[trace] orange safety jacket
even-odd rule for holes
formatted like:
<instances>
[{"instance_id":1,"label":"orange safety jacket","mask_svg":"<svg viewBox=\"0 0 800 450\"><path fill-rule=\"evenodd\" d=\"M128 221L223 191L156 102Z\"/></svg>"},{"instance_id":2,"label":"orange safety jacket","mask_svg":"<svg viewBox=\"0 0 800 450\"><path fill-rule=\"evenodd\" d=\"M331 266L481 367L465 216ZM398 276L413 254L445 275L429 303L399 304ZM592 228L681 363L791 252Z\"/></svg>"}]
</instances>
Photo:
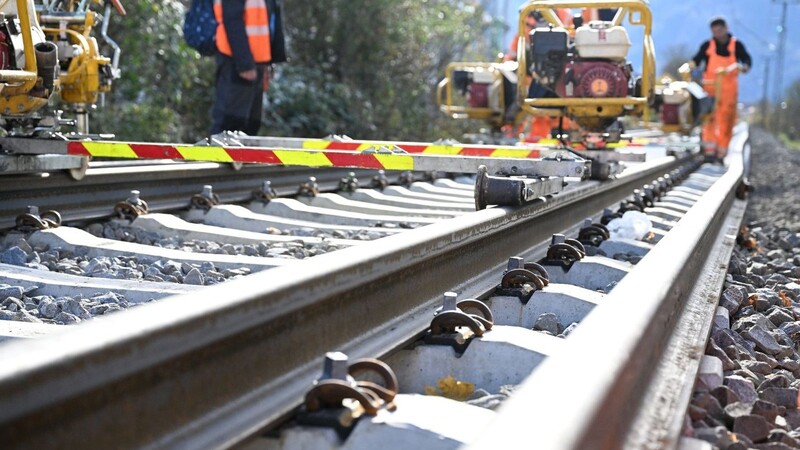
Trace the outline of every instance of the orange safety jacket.
<instances>
[{"instance_id":1,"label":"orange safety jacket","mask_svg":"<svg viewBox=\"0 0 800 450\"><path fill-rule=\"evenodd\" d=\"M731 35L728 45L728 52L729 56L721 56L717 54L717 43L715 39L711 39L706 53L708 58L705 70L703 74L703 84L707 93L713 96L717 96L716 87L717 79L719 70L727 68L737 62L737 58L735 53L736 45L736 39ZM736 72L722 75L722 83L720 87L725 96L735 99L738 92L738 78Z\"/></svg>"},{"instance_id":2,"label":"orange safety jacket","mask_svg":"<svg viewBox=\"0 0 800 450\"><path fill-rule=\"evenodd\" d=\"M245 0L245 5L244 22L249 45L252 56L255 63L266 63L272 60L270 39L269 16L265 1L263 0ZM216 41L218 50L223 54L229 56L233 56L233 52L229 42L223 21L223 4L222 0L214 0L214 12L218 25L216 33Z\"/></svg>"}]
</instances>

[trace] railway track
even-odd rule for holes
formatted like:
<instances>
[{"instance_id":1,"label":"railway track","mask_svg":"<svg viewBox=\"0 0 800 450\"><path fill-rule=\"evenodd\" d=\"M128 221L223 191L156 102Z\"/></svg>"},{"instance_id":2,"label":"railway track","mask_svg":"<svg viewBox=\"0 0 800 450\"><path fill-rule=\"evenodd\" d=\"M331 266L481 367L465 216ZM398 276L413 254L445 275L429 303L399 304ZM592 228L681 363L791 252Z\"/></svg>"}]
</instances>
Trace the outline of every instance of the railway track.
<instances>
[{"instance_id":1,"label":"railway track","mask_svg":"<svg viewBox=\"0 0 800 450\"><path fill-rule=\"evenodd\" d=\"M391 224L373 240L291 263L89 322L44 338L0 346L0 371L0 438L14 447L74 447L90 441L97 447L173 447L338 448L344 435L346 448L402 447L441 448L473 447L610 448L620 447L661 448L676 445L694 379L720 289L745 202L735 198L744 177L747 131L741 128L726 169L700 164L696 156L685 154L634 164L614 180L573 183L556 195L519 207L468 212L474 186L461 180L419 184L379 205L375 198L354 200L347 215L304 210L330 228L360 227L374 231ZM622 211L643 209L652 227L644 241L606 239L598 222L621 207ZM393 369L397 383L380 364L356 362L349 371L377 373L383 387L354 387L347 378L348 364L363 357L380 358ZM373 217L377 210L402 212L403 200L429 207L427 216L395 222ZM310 218L288 213L290 200L263 204L277 217L278 205L285 222L258 223L258 231ZM338 381L359 401L343 409L327 386ZM215 206L184 214L189 221L204 221L231 208ZM321 195L304 201L320 208L345 208L335 195ZM229 201L243 201L245 191L231 180ZM107 215L107 211L82 218L90 208L76 208L71 220ZM304 397L322 372L323 359L327 367L319 389ZM456 306L461 299L480 299L490 311L474 301ZM136 188L121 182L117 192ZM175 208L167 199L158 208ZM402 429L428 431L403 434Z\"/></svg>"}]
</instances>

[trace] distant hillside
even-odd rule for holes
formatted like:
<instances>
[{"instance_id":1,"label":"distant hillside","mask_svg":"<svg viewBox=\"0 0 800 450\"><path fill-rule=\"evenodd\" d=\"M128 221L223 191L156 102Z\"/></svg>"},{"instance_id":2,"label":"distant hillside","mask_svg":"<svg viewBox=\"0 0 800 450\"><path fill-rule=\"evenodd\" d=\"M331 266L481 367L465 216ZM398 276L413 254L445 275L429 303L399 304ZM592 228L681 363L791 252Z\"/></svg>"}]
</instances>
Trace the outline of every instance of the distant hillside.
<instances>
[{"instance_id":1,"label":"distant hillside","mask_svg":"<svg viewBox=\"0 0 800 450\"><path fill-rule=\"evenodd\" d=\"M708 23L711 16L720 15L726 17L733 34L744 43L754 59L754 70L740 78L740 100L750 103L761 100L763 85L765 60L770 55L774 56L778 41L777 27L780 19L781 5L771 0L694 0L690 2L678 2L663 0L653 0L650 5L654 16L653 36L657 51L657 59L661 64L665 63L669 55L684 46L688 53L684 56L689 59L703 41L710 37ZM789 86L792 80L800 78L800 12L800 5L789 5L786 63L784 74L784 88ZM507 6L506 19L514 29L518 19L516 6ZM629 55L637 65L641 58L641 48L633 47ZM775 69L773 64L770 76L770 87L774 84ZM632 33L631 38L635 43L640 37ZM508 41L511 37L513 30L507 36ZM771 90L770 95L774 97L775 93ZM494 0L498 5L501 0Z\"/></svg>"}]
</instances>

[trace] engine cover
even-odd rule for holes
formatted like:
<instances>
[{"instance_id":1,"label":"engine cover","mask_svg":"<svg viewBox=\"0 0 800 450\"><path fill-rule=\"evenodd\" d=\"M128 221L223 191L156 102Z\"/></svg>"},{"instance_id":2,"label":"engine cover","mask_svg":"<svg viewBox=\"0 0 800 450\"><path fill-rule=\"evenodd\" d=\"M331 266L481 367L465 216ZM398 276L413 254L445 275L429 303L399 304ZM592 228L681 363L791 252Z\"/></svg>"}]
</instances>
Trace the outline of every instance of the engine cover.
<instances>
[{"instance_id":1,"label":"engine cover","mask_svg":"<svg viewBox=\"0 0 800 450\"><path fill-rule=\"evenodd\" d=\"M560 97L575 98L619 98L628 96L630 75L625 65L609 61L583 60L577 60L565 65L563 74L556 85L556 92Z\"/></svg>"}]
</instances>

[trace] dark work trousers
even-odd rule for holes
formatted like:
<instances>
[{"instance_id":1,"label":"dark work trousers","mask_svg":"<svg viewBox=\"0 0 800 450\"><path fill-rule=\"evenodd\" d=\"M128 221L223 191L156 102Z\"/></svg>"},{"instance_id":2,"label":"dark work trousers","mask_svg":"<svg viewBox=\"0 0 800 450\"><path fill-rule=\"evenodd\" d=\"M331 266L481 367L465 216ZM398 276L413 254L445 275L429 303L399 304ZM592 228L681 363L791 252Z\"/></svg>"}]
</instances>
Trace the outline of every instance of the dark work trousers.
<instances>
[{"instance_id":1,"label":"dark work trousers","mask_svg":"<svg viewBox=\"0 0 800 450\"><path fill-rule=\"evenodd\" d=\"M263 101L263 80L265 68L265 64L256 64L257 75L255 80L249 81L240 77L232 58L219 54L216 56L217 66L215 95L212 113L211 135L226 131L241 131L249 135L257 135L261 124Z\"/></svg>"}]
</instances>

